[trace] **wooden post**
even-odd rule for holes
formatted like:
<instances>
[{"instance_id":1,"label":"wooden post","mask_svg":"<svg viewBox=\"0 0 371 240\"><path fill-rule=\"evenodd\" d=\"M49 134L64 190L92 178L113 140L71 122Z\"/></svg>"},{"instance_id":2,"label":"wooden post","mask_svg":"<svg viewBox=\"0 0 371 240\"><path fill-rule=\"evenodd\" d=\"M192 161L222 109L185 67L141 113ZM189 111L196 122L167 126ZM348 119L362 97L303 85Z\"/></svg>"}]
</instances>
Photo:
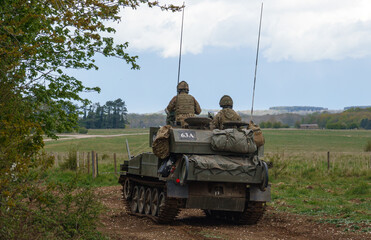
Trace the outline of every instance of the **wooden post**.
<instances>
[{"instance_id":1,"label":"wooden post","mask_svg":"<svg viewBox=\"0 0 371 240\"><path fill-rule=\"evenodd\" d=\"M79 153L77 150L76 155L76 164L78 170L79 167Z\"/></svg>"},{"instance_id":2,"label":"wooden post","mask_svg":"<svg viewBox=\"0 0 371 240\"><path fill-rule=\"evenodd\" d=\"M96 162L95 160L96 165L95 169L96 171L96 175L94 176L98 176L99 175L98 166L98 153L96 153Z\"/></svg>"},{"instance_id":3,"label":"wooden post","mask_svg":"<svg viewBox=\"0 0 371 240\"><path fill-rule=\"evenodd\" d=\"M58 166L56 165L57 161L57 157L56 153L52 153L54 160L54 166Z\"/></svg>"},{"instance_id":4,"label":"wooden post","mask_svg":"<svg viewBox=\"0 0 371 240\"><path fill-rule=\"evenodd\" d=\"M82 152L83 166L84 169L85 167L85 152Z\"/></svg>"},{"instance_id":5,"label":"wooden post","mask_svg":"<svg viewBox=\"0 0 371 240\"><path fill-rule=\"evenodd\" d=\"M96 154L95 156L95 151L92 151L92 177L95 178L96 177L95 172L96 174L95 169L95 160Z\"/></svg>"},{"instance_id":6,"label":"wooden post","mask_svg":"<svg viewBox=\"0 0 371 240\"><path fill-rule=\"evenodd\" d=\"M90 172L90 152L88 152L87 155L87 165L88 175Z\"/></svg>"},{"instance_id":7,"label":"wooden post","mask_svg":"<svg viewBox=\"0 0 371 240\"><path fill-rule=\"evenodd\" d=\"M55 164L56 162L56 167L58 167L59 157L59 152L57 152L56 155L56 161Z\"/></svg>"},{"instance_id":8,"label":"wooden post","mask_svg":"<svg viewBox=\"0 0 371 240\"><path fill-rule=\"evenodd\" d=\"M114 164L115 174L117 174L117 164L116 157L116 153L114 153Z\"/></svg>"},{"instance_id":9,"label":"wooden post","mask_svg":"<svg viewBox=\"0 0 371 240\"><path fill-rule=\"evenodd\" d=\"M327 152L327 168L329 171L330 167L330 152Z\"/></svg>"}]
</instances>

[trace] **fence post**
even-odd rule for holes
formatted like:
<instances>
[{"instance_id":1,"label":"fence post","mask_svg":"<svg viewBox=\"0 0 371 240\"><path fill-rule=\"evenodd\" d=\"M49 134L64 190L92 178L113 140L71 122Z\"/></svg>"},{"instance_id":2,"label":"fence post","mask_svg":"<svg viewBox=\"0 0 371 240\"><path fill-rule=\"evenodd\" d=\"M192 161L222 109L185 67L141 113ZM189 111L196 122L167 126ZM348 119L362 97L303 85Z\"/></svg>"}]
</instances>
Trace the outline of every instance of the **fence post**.
<instances>
[{"instance_id":1,"label":"fence post","mask_svg":"<svg viewBox=\"0 0 371 240\"><path fill-rule=\"evenodd\" d=\"M99 175L98 166L98 153L96 153L96 161L95 162L96 166L95 170L96 168L96 175L94 176L98 176Z\"/></svg>"},{"instance_id":2,"label":"fence post","mask_svg":"<svg viewBox=\"0 0 371 240\"><path fill-rule=\"evenodd\" d=\"M55 156L56 160L56 161L55 163L57 168L59 165L59 152L57 152Z\"/></svg>"},{"instance_id":3,"label":"fence post","mask_svg":"<svg viewBox=\"0 0 371 240\"><path fill-rule=\"evenodd\" d=\"M56 153L53 152L52 154L54 159L54 165L56 168L57 164L57 157Z\"/></svg>"},{"instance_id":4,"label":"fence post","mask_svg":"<svg viewBox=\"0 0 371 240\"><path fill-rule=\"evenodd\" d=\"M87 155L87 166L88 174L90 174L90 152L88 152Z\"/></svg>"},{"instance_id":5,"label":"fence post","mask_svg":"<svg viewBox=\"0 0 371 240\"><path fill-rule=\"evenodd\" d=\"M117 174L117 164L116 157L116 153L114 153L114 164L115 174Z\"/></svg>"},{"instance_id":6,"label":"fence post","mask_svg":"<svg viewBox=\"0 0 371 240\"><path fill-rule=\"evenodd\" d=\"M76 164L78 170L79 168L79 153L77 150L76 155Z\"/></svg>"},{"instance_id":7,"label":"fence post","mask_svg":"<svg viewBox=\"0 0 371 240\"><path fill-rule=\"evenodd\" d=\"M96 154L95 156L95 151L92 151L92 177L95 178L96 177L95 172L95 160Z\"/></svg>"},{"instance_id":8,"label":"fence post","mask_svg":"<svg viewBox=\"0 0 371 240\"><path fill-rule=\"evenodd\" d=\"M85 152L82 152L83 166L84 169L85 167Z\"/></svg>"},{"instance_id":9,"label":"fence post","mask_svg":"<svg viewBox=\"0 0 371 240\"><path fill-rule=\"evenodd\" d=\"M327 152L327 168L329 171L330 167L330 152Z\"/></svg>"}]
</instances>

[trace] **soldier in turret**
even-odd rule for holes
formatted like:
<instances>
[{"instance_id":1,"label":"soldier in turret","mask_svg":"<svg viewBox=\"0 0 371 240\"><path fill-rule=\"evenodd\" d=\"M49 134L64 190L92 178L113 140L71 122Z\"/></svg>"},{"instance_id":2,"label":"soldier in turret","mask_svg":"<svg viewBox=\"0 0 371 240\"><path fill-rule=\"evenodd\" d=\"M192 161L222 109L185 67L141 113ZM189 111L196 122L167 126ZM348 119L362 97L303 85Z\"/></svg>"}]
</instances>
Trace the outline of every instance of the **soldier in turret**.
<instances>
[{"instance_id":1,"label":"soldier in turret","mask_svg":"<svg viewBox=\"0 0 371 240\"><path fill-rule=\"evenodd\" d=\"M227 95L224 95L220 100L219 104L222 108L213 119L213 123L214 127L219 129L223 129L223 123L227 122L228 121L241 121L241 118L238 113L236 113L233 109L233 101L231 97Z\"/></svg>"},{"instance_id":2,"label":"soldier in turret","mask_svg":"<svg viewBox=\"0 0 371 240\"><path fill-rule=\"evenodd\" d=\"M166 109L168 116L170 116L175 113L175 119L176 125L180 125L183 127L186 125L184 121L184 119L189 118L187 117L192 117L201 113L201 109L199 104L195 98L192 95L188 94L189 90L189 86L188 85L185 81L181 81L177 86L177 90L178 94L172 98Z\"/></svg>"}]
</instances>

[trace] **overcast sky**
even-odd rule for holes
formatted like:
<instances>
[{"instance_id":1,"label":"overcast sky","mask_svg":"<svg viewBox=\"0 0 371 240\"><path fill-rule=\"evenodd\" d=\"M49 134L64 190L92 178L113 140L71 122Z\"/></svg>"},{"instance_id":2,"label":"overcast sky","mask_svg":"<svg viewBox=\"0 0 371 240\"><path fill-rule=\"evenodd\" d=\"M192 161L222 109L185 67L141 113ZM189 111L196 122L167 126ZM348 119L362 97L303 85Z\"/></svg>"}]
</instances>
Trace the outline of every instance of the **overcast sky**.
<instances>
[{"instance_id":1,"label":"overcast sky","mask_svg":"<svg viewBox=\"0 0 371 240\"><path fill-rule=\"evenodd\" d=\"M267 109L273 106L314 106L335 109L356 105L371 105L371 0L264 0L264 7L254 109ZM190 86L190 92L199 102L203 109L219 109L218 103L221 96L228 93L233 99L236 110L247 110L251 108L256 49L261 1L257 0L187 0L185 9L181 74L180 80L186 80ZM119 42L129 42L128 54L140 56L138 62L141 67L139 71L130 70L130 66L119 60L99 57L97 62L100 68L98 71L74 71L73 73L88 86L99 86L103 91L99 94L90 93L83 95L94 102L104 103L109 100L121 98L125 101L130 113L148 113L163 110L176 92L181 19L181 12L174 13L143 7L136 10L125 9L121 12L122 20L119 24L111 24L118 30L114 38ZM181 5L183 1L159 1Z\"/></svg>"}]
</instances>

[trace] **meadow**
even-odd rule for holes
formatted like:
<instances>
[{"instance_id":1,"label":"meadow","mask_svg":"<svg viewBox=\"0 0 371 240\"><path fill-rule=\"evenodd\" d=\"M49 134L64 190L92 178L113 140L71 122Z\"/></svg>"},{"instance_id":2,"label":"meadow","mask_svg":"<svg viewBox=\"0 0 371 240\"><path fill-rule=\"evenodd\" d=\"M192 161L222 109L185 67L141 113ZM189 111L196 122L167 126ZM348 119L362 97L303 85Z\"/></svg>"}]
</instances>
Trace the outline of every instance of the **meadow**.
<instances>
[{"instance_id":1,"label":"meadow","mask_svg":"<svg viewBox=\"0 0 371 240\"><path fill-rule=\"evenodd\" d=\"M273 166L270 170L270 181L272 185L272 202L268 205L278 210L314 216L320 221L334 223L345 231L357 231L370 232L371 214L371 152L365 152L364 149L368 141L371 141L371 131L363 130L326 130L264 129L263 133L266 139L265 150L265 160L273 162ZM61 171L58 166L64 159L68 151L78 151L80 160L81 185L99 186L116 185L118 176L114 174L113 153L117 153L117 158L119 163L128 158L126 151L126 140L128 140L132 155L151 151L148 141L150 135L131 135L115 137L49 141L45 147L46 151L55 155L58 163L50 172L50 178L62 182L76 174L74 171ZM87 153L93 150L99 154L99 170L101 174L95 179L86 173L86 164ZM148 133L148 129L125 129L123 130L89 130L89 135L104 135L138 133ZM328 169L328 151L330 155Z\"/></svg>"}]
</instances>

